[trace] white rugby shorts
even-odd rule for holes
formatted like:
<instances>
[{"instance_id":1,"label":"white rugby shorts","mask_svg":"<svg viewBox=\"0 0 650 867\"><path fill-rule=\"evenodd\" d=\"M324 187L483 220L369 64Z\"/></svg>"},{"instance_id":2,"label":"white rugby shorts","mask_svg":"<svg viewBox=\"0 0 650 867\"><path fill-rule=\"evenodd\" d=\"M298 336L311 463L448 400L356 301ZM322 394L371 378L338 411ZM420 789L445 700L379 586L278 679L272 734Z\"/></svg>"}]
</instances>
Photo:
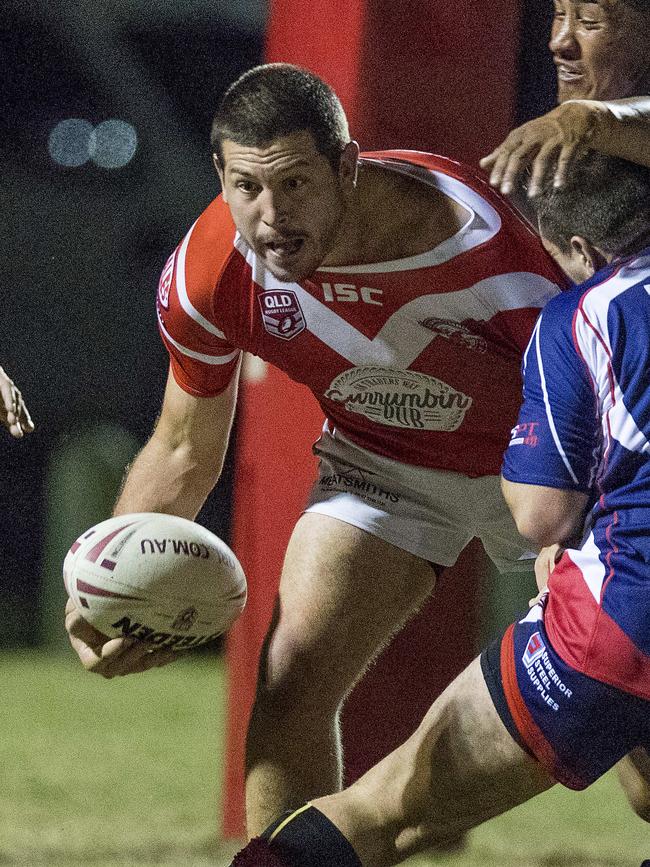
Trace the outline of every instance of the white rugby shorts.
<instances>
[{"instance_id":1,"label":"white rugby shorts","mask_svg":"<svg viewBox=\"0 0 650 867\"><path fill-rule=\"evenodd\" d=\"M370 452L352 443L337 431L330 430L326 423L321 436L313 448L319 459L319 476L312 489L305 512L331 516L358 527L396 546L428 561L443 566L452 566L461 552L475 536L480 539L489 557L501 572L531 571L536 554L519 534L501 493L498 476L470 478L461 474L405 464Z\"/></svg>"}]
</instances>

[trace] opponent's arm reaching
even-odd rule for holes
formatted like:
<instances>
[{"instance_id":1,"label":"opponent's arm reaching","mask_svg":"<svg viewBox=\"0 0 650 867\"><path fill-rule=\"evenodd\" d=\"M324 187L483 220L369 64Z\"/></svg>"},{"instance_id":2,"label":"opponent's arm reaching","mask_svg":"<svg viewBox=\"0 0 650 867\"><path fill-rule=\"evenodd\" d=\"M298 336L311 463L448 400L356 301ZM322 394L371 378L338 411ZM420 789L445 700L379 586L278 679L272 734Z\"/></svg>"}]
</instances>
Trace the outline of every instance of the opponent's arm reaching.
<instances>
[{"instance_id":1,"label":"opponent's arm reaching","mask_svg":"<svg viewBox=\"0 0 650 867\"><path fill-rule=\"evenodd\" d=\"M529 198L538 195L546 178L553 176L555 186L564 185L576 159L588 148L650 167L650 96L641 96L619 100L568 100L541 117L532 120L513 130L495 150L480 161L481 167L490 173L490 183L504 194L511 193L524 172L530 169L531 175L527 190Z\"/></svg>"},{"instance_id":2,"label":"opponent's arm reaching","mask_svg":"<svg viewBox=\"0 0 650 867\"><path fill-rule=\"evenodd\" d=\"M31 433L35 428L20 391L1 366L0 368L0 422L14 438L21 439L25 433Z\"/></svg>"},{"instance_id":3,"label":"opponent's arm reaching","mask_svg":"<svg viewBox=\"0 0 650 867\"><path fill-rule=\"evenodd\" d=\"M160 415L151 438L136 458L129 471L115 509L115 514L150 511L174 514L193 520L219 478L227 449L236 403L238 375L234 375L229 385L221 394L213 398L194 397L180 388L170 372ZM85 668L108 678L141 671L164 664L177 657L173 652L161 650L149 651L144 643L122 638L109 640L87 623L69 599L66 609L66 627L72 645Z\"/></svg>"}]
</instances>

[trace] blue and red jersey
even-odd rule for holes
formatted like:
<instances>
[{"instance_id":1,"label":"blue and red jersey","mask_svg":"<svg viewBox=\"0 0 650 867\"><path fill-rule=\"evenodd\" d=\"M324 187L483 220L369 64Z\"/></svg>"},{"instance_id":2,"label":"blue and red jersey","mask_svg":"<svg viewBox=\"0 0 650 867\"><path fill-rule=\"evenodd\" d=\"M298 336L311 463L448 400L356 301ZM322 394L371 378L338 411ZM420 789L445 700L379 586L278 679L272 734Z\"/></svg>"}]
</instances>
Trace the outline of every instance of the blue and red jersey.
<instances>
[{"instance_id":1,"label":"blue and red jersey","mask_svg":"<svg viewBox=\"0 0 650 867\"><path fill-rule=\"evenodd\" d=\"M650 248L635 257L612 264L583 285L553 298L540 316L524 357L524 402L504 459L503 474L508 481L588 492L593 502L580 548L568 549L551 576L544 620L546 634L557 654L573 669L643 699L650 700Z\"/></svg>"}]
</instances>

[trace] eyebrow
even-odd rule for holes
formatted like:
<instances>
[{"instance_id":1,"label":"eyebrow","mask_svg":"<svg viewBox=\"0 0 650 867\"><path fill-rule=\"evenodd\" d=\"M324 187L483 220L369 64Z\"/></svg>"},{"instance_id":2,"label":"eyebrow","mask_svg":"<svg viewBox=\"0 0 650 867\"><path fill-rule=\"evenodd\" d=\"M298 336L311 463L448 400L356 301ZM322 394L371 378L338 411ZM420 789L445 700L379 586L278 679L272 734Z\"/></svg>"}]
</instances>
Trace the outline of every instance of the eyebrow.
<instances>
[{"instance_id":1,"label":"eyebrow","mask_svg":"<svg viewBox=\"0 0 650 867\"><path fill-rule=\"evenodd\" d=\"M312 166L315 162L305 157L300 157L297 161L293 163L285 169L279 170L282 172L290 172L295 170ZM226 171L246 177L256 177L253 173L237 166L227 166Z\"/></svg>"}]
</instances>

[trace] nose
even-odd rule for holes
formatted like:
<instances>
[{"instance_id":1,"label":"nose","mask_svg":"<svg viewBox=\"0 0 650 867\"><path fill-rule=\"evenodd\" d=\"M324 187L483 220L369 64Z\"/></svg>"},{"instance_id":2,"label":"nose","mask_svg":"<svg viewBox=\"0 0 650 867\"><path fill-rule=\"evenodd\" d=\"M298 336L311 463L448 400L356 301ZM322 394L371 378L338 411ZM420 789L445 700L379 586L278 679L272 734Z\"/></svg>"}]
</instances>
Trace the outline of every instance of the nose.
<instances>
[{"instance_id":1,"label":"nose","mask_svg":"<svg viewBox=\"0 0 650 867\"><path fill-rule=\"evenodd\" d=\"M576 37L576 21L575 16L572 12L568 12L561 18L556 18L552 26L549 44L549 48L553 55L563 58L570 59L576 59L580 54L580 47Z\"/></svg>"},{"instance_id":2,"label":"nose","mask_svg":"<svg viewBox=\"0 0 650 867\"><path fill-rule=\"evenodd\" d=\"M262 219L265 224L272 227L285 225L289 219L289 211L287 198L281 191L275 190L265 190L261 204L262 210Z\"/></svg>"}]
</instances>

